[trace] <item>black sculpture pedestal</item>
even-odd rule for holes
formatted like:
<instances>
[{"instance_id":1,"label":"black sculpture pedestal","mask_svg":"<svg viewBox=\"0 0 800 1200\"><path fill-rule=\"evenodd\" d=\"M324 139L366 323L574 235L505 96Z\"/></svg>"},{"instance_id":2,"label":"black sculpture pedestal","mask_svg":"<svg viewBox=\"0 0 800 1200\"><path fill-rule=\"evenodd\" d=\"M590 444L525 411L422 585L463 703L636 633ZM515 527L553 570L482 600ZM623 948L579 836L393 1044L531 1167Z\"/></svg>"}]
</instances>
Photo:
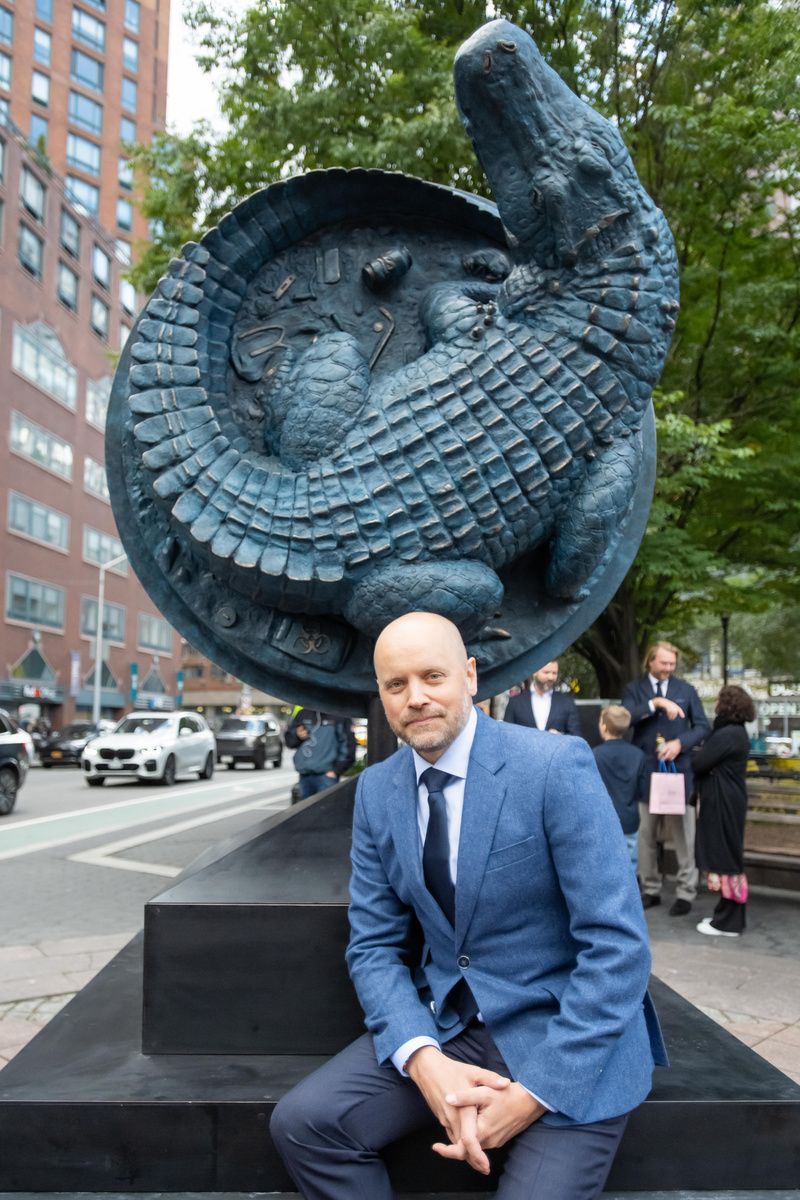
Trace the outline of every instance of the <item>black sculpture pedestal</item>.
<instances>
[{"instance_id":1,"label":"black sculpture pedestal","mask_svg":"<svg viewBox=\"0 0 800 1200\"><path fill-rule=\"evenodd\" d=\"M291 1185L268 1138L269 1115L285 1091L361 1030L361 1017L345 971L347 851L354 784L349 780L207 854L147 907L144 938L139 936L0 1073L0 1191L83 1192L292 1192ZM670 1050L672 1069L655 1071L653 1093L631 1119L609 1183L609 1190L646 1192L800 1188L800 1088L656 979L652 988ZM386 1156L398 1191L413 1194L480 1194L488 1185L467 1168L438 1159L429 1151L432 1129L392 1146Z\"/></svg>"}]
</instances>

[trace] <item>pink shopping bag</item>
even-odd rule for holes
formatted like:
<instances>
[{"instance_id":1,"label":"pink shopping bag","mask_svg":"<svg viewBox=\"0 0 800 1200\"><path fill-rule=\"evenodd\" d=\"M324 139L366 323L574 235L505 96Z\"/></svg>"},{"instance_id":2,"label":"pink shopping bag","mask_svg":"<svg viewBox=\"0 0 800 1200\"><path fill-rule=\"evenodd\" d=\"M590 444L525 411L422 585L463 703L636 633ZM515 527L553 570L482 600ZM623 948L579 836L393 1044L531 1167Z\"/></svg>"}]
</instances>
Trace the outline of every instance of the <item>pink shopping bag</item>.
<instances>
[{"instance_id":1,"label":"pink shopping bag","mask_svg":"<svg viewBox=\"0 0 800 1200\"><path fill-rule=\"evenodd\" d=\"M659 770L651 774L649 801L649 811L654 814L665 815L683 815L686 809L685 784L683 775L678 772L674 763L659 762Z\"/></svg>"}]
</instances>

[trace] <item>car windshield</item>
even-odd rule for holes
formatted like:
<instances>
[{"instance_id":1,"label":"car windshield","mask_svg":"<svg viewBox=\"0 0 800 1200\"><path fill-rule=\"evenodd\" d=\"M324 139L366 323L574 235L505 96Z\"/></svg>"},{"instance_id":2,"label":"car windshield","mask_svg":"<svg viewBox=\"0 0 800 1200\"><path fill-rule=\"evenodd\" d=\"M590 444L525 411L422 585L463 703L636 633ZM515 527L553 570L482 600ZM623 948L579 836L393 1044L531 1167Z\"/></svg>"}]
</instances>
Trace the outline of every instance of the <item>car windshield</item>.
<instances>
[{"instance_id":1,"label":"car windshield","mask_svg":"<svg viewBox=\"0 0 800 1200\"><path fill-rule=\"evenodd\" d=\"M253 718L226 718L222 723L220 730L221 733L230 732L240 732L244 731L257 733L261 732L264 724L262 720Z\"/></svg>"},{"instance_id":2,"label":"car windshield","mask_svg":"<svg viewBox=\"0 0 800 1200\"><path fill-rule=\"evenodd\" d=\"M65 738L76 738L81 737L92 731L92 727L90 723L84 722L80 722L66 725L60 732L59 736Z\"/></svg>"},{"instance_id":3,"label":"car windshield","mask_svg":"<svg viewBox=\"0 0 800 1200\"><path fill-rule=\"evenodd\" d=\"M169 725L168 719L146 716L124 717L115 730L116 733L151 733L157 730L162 730Z\"/></svg>"}]
</instances>

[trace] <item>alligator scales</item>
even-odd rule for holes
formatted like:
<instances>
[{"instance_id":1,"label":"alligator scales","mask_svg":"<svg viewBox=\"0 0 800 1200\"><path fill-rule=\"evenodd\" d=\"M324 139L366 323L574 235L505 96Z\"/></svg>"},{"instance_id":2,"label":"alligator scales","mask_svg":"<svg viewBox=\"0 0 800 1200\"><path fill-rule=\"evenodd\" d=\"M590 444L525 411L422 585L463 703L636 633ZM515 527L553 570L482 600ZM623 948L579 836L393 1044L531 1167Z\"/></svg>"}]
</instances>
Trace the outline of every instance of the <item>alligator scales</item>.
<instances>
[{"instance_id":1,"label":"alligator scales","mask_svg":"<svg viewBox=\"0 0 800 1200\"><path fill-rule=\"evenodd\" d=\"M391 243L352 286L363 291L371 341L336 316L302 323L298 280L290 273L256 305L253 284L258 266L307 236L314 197L324 196L332 219L347 220L345 176L378 177L380 172L319 172L275 185L244 202L172 265L148 303L131 340L128 398L134 458L175 539L235 594L286 613L328 614L371 636L401 612L423 608L449 615L469 636L490 632L503 607L503 573L519 559L537 553L547 595L572 603L583 598L636 492L643 452L642 423L662 368L677 310L677 268L672 238L662 215L644 191L616 129L571 93L541 57L530 37L505 21L483 25L458 53L454 70L458 108L495 196L506 245L463 252L450 276L426 286L418 299L420 346L411 359L380 357L391 329L390 297L413 284L423 266L418 252ZM317 274L307 293L315 302L342 269L342 260L317 247ZM491 205L443 188L455 211L489 213ZM415 197L416 181L383 175L397 196ZM232 389L251 388L240 407L230 403ZM424 199L415 217L424 228Z\"/></svg>"}]
</instances>

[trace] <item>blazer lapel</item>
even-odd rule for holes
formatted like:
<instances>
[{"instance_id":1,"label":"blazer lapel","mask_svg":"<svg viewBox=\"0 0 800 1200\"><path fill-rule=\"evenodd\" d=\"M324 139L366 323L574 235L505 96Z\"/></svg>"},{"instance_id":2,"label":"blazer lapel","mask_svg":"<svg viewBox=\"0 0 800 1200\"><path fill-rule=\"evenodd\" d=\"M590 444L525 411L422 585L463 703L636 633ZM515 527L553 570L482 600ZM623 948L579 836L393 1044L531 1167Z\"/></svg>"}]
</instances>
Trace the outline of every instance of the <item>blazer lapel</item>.
<instances>
[{"instance_id":1,"label":"blazer lapel","mask_svg":"<svg viewBox=\"0 0 800 1200\"><path fill-rule=\"evenodd\" d=\"M471 753L466 781L460 835L456 892L456 950L461 945L468 930L482 882L497 823L507 789L498 774L503 764L500 746L500 732L497 724L479 712L478 723Z\"/></svg>"},{"instance_id":2,"label":"blazer lapel","mask_svg":"<svg viewBox=\"0 0 800 1200\"><path fill-rule=\"evenodd\" d=\"M387 806L392 837L399 862L410 882L415 900L415 907L423 925L428 920L437 923L442 930L452 936L452 928L438 904L426 886L422 872L421 851L417 811L417 786L411 749L406 748L400 757L394 776L392 787L387 796Z\"/></svg>"}]
</instances>

